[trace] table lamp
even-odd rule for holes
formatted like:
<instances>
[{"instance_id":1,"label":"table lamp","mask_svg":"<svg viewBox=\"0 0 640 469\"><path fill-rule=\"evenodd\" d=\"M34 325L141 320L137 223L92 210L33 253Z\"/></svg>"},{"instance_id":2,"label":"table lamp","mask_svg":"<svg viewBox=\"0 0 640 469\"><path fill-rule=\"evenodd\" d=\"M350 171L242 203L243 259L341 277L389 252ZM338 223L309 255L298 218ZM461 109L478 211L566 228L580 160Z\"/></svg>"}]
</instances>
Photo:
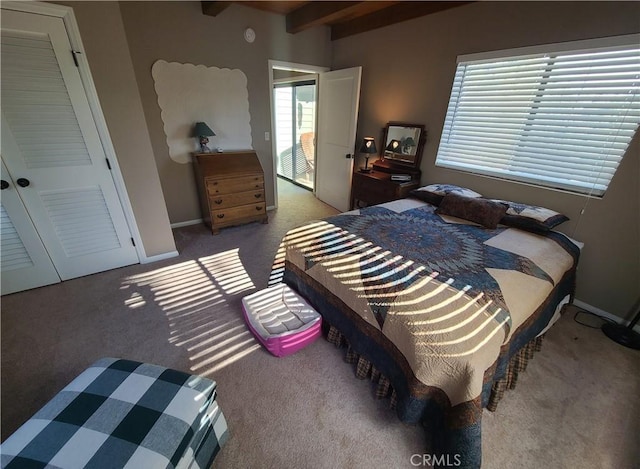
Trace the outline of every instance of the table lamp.
<instances>
[{"instance_id":1,"label":"table lamp","mask_svg":"<svg viewBox=\"0 0 640 469\"><path fill-rule=\"evenodd\" d=\"M415 140L411 137L407 137L407 138L403 140L402 144L403 150L403 154L411 154L411 148L416 146Z\"/></svg>"},{"instance_id":2,"label":"table lamp","mask_svg":"<svg viewBox=\"0 0 640 469\"><path fill-rule=\"evenodd\" d=\"M207 153L211 151L207 145L209 141L208 137L216 135L214 131L204 122L197 122L194 127L193 136L199 138L200 150L201 153Z\"/></svg>"},{"instance_id":3,"label":"table lamp","mask_svg":"<svg viewBox=\"0 0 640 469\"><path fill-rule=\"evenodd\" d=\"M362 145L360 149L360 153L365 153L365 167L360 169L360 172L367 173L371 172L371 168L368 168L368 160L372 154L376 154L377 150L374 137L364 137Z\"/></svg>"},{"instance_id":4,"label":"table lamp","mask_svg":"<svg viewBox=\"0 0 640 469\"><path fill-rule=\"evenodd\" d=\"M385 150L389 152L396 153L400 153L401 151L401 143L400 141L396 139L392 139L388 144Z\"/></svg>"}]
</instances>

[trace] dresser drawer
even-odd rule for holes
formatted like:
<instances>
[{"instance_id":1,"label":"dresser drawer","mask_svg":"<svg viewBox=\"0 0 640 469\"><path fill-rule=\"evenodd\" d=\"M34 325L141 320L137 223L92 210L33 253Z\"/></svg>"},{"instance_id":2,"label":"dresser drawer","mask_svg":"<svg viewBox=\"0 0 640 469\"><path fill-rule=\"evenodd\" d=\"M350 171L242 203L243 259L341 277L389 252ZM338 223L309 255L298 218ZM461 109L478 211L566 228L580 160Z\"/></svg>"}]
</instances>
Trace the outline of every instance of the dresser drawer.
<instances>
[{"instance_id":1,"label":"dresser drawer","mask_svg":"<svg viewBox=\"0 0 640 469\"><path fill-rule=\"evenodd\" d=\"M221 209L256 203L257 202L264 202L265 200L264 190L258 190L254 191L251 191L235 193L228 193L216 195L214 194L209 196L209 203L211 211Z\"/></svg>"},{"instance_id":2,"label":"dresser drawer","mask_svg":"<svg viewBox=\"0 0 640 469\"><path fill-rule=\"evenodd\" d=\"M360 183L354 184L353 189L354 197L360 199L364 199L365 197L369 197L377 199L391 199L397 196L398 186L391 184L387 184L386 181L373 180L369 180L365 183Z\"/></svg>"},{"instance_id":3,"label":"dresser drawer","mask_svg":"<svg viewBox=\"0 0 640 469\"><path fill-rule=\"evenodd\" d=\"M212 224L215 225L232 224L238 220L242 220L257 217L264 217L266 213L266 204L263 202L257 203L229 208L226 209L212 210Z\"/></svg>"},{"instance_id":4,"label":"dresser drawer","mask_svg":"<svg viewBox=\"0 0 640 469\"><path fill-rule=\"evenodd\" d=\"M206 181L206 190L209 195L215 195L238 192L262 189L264 188L264 179L262 175L251 175L253 176L248 176L220 179L208 178Z\"/></svg>"},{"instance_id":5,"label":"dresser drawer","mask_svg":"<svg viewBox=\"0 0 640 469\"><path fill-rule=\"evenodd\" d=\"M369 205L380 204L408 196L412 190L418 188L420 184L419 179L404 182L394 181L390 180L392 174L379 171L373 171L370 173L363 173L357 172L353 174L351 197L351 208L359 208Z\"/></svg>"}]
</instances>

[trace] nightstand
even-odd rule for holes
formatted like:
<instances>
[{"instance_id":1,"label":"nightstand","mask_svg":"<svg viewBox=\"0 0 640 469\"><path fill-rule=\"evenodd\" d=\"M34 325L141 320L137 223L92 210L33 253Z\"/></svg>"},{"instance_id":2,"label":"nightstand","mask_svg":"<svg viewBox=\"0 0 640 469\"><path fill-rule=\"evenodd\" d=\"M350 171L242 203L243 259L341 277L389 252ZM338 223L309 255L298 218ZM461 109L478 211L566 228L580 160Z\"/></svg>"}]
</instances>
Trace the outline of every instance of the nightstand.
<instances>
[{"instance_id":1,"label":"nightstand","mask_svg":"<svg viewBox=\"0 0 640 469\"><path fill-rule=\"evenodd\" d=\"M419 177L407 182L391 181L391 173L374 170L368 173L356 172L353 175L351 194L351 209L360 208L364 206L380 204L398 199L407 197L411 191L420 187Z\"/></svg>"}]
</instances>

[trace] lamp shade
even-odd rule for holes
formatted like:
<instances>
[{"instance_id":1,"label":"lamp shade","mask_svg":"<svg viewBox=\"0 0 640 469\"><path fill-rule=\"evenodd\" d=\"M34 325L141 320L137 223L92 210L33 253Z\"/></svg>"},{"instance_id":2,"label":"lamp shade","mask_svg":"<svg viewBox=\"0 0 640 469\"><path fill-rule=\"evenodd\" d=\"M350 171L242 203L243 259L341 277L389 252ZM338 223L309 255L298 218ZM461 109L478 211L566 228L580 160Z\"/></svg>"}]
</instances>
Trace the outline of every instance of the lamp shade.
<instances>
[{"instance_id":1,"label":"lamp shade","mask_svg":"<svg viewBox=\"0 0 640 469\"><path fill-rule=\"evenodd\" d=\"M403 145L406 147L416 146L415 140L412 137L408 137L403 141Z\"/></svg>"},{"instance_id":2,"label":"lamp shade","mask_svg":"<svg viewBox=\"0 0 640 469\"><path fill-rule=\"evenodd\" d=\"M360 152L362 153L373 154L377 153L377 147L376 149L375 139L372 137L365 137L363 140L362 147L361 145Z\"/></svg>"},{"instance_id":3,"label":"lamp shade","mask_svg":"<svg viewBox=\"0 0 640 469\"><path fill-rule=\"evenodd\" d=\"M197 122L195 125L193 133L194 137L213 136L217 135L215 133L206 123L202 122Z\"/></svg>"},{"instance_id":4,"label":"lamp shade","mask_svg":"<svg viewBox=\"0 0 640 469\"><path fill-rule=\"evenodd\" d=\"M396 139L392 139L387 146L385 150L388 151L397 153L401 151L401 143L400 141Z\"/></svg>"}]
</instances>

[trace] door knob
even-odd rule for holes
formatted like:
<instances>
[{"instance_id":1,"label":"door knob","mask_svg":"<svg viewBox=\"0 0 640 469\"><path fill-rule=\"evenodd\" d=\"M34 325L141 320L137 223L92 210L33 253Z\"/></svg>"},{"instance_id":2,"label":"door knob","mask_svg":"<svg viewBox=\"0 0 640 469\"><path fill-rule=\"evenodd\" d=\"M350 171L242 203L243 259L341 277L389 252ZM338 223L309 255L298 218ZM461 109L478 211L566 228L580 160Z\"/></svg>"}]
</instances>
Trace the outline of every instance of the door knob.
<instances>
[{"instance_id":1,"label":"door knob","mask_svg":"<svg viewBox=\"0 0 640 469\"><path fill-rule=\"evenodd\" d=\"M4 190L10 187L8 182L4 180L0 180L0 190Z\"/></svg>"},{"instance_id":2,"label":"door knob","mask_svg":"<svg viewBox=\"0 0 640 469\"><path fill-rule=\"evenodd\" d=\"M16 180L16 183L21 187L26 187L30 185L30 181L28 179L24 178L20 178Z\"/></svg>"}]
</instances>

